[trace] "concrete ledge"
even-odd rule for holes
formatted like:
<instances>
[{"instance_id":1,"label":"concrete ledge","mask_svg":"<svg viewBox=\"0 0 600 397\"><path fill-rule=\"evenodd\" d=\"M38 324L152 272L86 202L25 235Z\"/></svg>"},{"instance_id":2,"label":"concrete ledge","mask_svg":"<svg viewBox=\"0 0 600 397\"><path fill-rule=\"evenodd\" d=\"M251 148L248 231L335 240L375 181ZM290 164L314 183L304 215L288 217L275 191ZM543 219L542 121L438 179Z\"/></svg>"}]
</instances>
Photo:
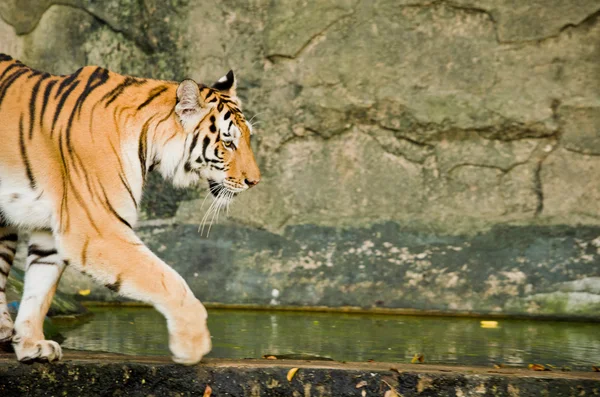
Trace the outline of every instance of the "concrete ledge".
<instances>
[{"instance_id":1,"label":"concrete ledge","mask_svg":"<svg viewBox=\"0 0 600 397\"><path fill-rule=\"evenodd\" d=\"M114 396L118 395L137 396L202 396L207 384L212 387L212 396L382 396L392 388L400 396L600 396L600 373L586 372L535 372L524 369L495 369L466 367L380 363L345 363L314 361L270 360L238 360L208 359L196 366L186 367L170 363L166 357L138 357L96 353L66 352L65 361L55 364L40 364L26 365L17 363L12 355L0 353L0 396ZM300 368L291 382L285 378L290 368Z\"/></svg>"}]
</instances>

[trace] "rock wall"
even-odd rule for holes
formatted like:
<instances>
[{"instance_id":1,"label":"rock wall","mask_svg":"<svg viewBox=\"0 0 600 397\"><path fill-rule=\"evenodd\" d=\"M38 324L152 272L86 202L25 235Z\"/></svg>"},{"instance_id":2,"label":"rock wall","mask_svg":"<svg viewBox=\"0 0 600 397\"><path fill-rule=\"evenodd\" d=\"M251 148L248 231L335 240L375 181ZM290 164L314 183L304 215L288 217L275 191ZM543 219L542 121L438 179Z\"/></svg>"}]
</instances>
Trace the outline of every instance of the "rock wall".
<instances>
[{"instance_id":1,"label":"rock wall","mask_svg":"<svg viewBox=\"0 0 600 397\"><path fill-rule=\"evenodd\" d=\"M524 3L507 0L382 0L278 1L108 0L101 3L90 0L4 0L0 5L0 51L8 52L33 66L56 73L68 73L85 64L99 64L121 73L175 80L191 77L209 83L231 68L236 71L246 114L253 119L257 130L255 149L264 180L236 201L227 220L220 220L207 237L198 234L206 188L178 191L153 176L145 198L140 231L147 243L189 280L199 298L216 302L410 308L594 316L600 314L600 181L600 6L596 0L535 0ZM90 287L90 282L68 273L60 288L70 293ZM92 288L92 297L109 296L100 288Z\"/></svg>"}]
</instances>

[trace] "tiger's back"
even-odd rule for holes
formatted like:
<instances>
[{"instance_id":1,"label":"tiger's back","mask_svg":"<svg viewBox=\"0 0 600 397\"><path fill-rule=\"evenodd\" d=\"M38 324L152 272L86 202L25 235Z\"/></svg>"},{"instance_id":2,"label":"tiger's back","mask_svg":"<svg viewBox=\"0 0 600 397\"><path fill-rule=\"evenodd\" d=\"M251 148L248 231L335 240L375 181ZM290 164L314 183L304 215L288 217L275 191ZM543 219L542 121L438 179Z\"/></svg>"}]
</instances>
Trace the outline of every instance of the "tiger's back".
<instances>
[{"instance_id":1,"label":"tiger's back","mask_svg":"<svg viewBox=\"0 0 600 397\"><path fill-rule=\"evenodd\" d=\"M52 205L63 198L63 189L79 190L78 195L84 197L98 189L100 185L109 190L118 175L110 175L112 169L125 173L129 168L121 164L120 140L126 139L129 129L120 120L126 116L136 120L138 108L146 102L153 90L172 91L173 95L177 84L134 78L120 75L99 67L85 67L68 76L57 76L33 70L17 61L4 57L0 63L0 136L4 147L0 161L0 208L9 222L29 227L52 228ZM129 182L125 190L139 202L142 184ZM132 225L135 221L136 208L122 208ZM123 179L130 181L140 180L140 175L122 175ZM114 192L105 192L109 197ZM133 140L132 145L139 144Z\"/></svg>"}]
</instances>

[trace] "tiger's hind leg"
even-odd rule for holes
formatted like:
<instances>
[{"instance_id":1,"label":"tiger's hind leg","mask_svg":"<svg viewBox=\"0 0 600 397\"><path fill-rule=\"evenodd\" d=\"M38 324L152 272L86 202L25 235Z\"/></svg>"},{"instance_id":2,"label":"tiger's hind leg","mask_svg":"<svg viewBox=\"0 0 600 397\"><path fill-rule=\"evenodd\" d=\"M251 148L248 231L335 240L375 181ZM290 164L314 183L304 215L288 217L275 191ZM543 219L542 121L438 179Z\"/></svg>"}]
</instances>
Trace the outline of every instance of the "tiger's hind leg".
<instances>
[{"instance_id":1,"label":"tiger's hind leg","mask_svg":"<svg viewBox=\"0 0 600 397\"><path fill-rule=\"evenodd\" d=\"M18 237L16 228L10 227L2 223L2 219L0 216L0 343L9 342L13 334L13 322L8 310L6 294L5 293L7 280L15 255Z\"/></svg>"},{"instance_id":2,"label":"tiger's hind leg","mask_svg":"<svg viewBox=\"0 0 600 397\"><path fill-rule=\"evenodd\" d=\"M55 248L55 239L50 231L37 231L32 233L29 245L26 267L24 290L18 314L15 323L15 333L12 344L19 361L27 362L34 361L50 361L61 360L62 352L59 344L53 341L45 340L43 332L43 322L52 300L59 280L65 266L64 262Z\"/></svg>"}]
</instances>

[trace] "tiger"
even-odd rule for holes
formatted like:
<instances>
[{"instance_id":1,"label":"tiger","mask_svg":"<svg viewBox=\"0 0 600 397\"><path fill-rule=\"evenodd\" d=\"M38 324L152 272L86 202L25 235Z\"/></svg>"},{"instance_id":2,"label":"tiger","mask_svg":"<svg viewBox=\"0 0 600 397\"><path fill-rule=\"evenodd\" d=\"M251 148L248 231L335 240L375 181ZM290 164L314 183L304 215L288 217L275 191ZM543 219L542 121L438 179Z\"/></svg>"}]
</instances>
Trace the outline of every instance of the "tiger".
<instances>
[{"instance_id":1,"label":"tiger","mask_svg":"<svg viewBox=\"0 0 600 397\"><path fill-rule=\"evenodd\" d=\"M154 170L175 186L186 187L207 180L212 195L226 201L258 184L261 176L251 145L252 127L242 112L235 75L231 70L210 87L188 78L180 82L150 79L121 75L98 66L84 66L72 74L60 76L38 71L5 54L0 54L0 224L0 340L11 344L20 362L50 362L62 359L61 345L44 337L43 322L65 266L72 266L125 297L152 305L166 318L170 351L174 362L189 365L197 363L211 350L211 338L207 325L207 311L180 275L151 251L134 232L147 175ZM5 287L15 254L19 232L30 230L22 299L14 323L8 311Z\"/></svg>"}]
</instances>

